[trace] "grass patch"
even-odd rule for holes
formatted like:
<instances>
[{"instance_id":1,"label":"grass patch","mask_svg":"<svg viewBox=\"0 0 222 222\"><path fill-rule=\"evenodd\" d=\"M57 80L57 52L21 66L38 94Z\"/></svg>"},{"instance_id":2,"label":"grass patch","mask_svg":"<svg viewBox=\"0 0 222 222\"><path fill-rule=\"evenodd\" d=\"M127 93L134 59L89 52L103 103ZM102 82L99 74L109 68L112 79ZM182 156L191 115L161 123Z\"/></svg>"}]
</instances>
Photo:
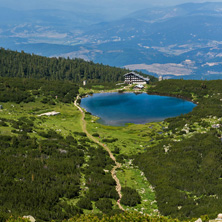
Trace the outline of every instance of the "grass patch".
<instances>
[{"instance_id":1,"label":"grass patch","mask_svg":"<svg viewBox=\"0 0 222 222\"><path fill-rule=\"evenodd\" d=\"M94 134L99 134L99 138L101 142L108 140L111 138L115 138L111 144L109 141L108 146L113 152L117 146L120 150L120 154L130 155L134 155L137 153L143 152L151 146L158 144L165 136L164 134L160 134L160 132L163 132L163 128L168 126L164 122L158 123L137 124L127 124L127 126L121 127L110 126L102 125L95 121L99 118L92 116L87 116L87 129L89 133Z\"/></svg>"},{"instance_id":2,"label":"grass patch","mask_svg":"<svg viewBox=\"0 0 222 222\"><path fill-rule=\"evenodd\" d=\"M142 199L141 204L136 205L138 206L132 207L124 206L125 210L135 211L135 210L142 213L147 213L153 215L157 214L158 212L157 204L155 198L155 193L152 187L148 181L147 180L143 172L141 171L129 161L125 164L122 164L122 165L121 169L117 171L117 176L119 179L123 187L130 187L137 190Z\"/></svg>"},{"instance_id":3,"label":"grass patch","mask_svg":"<svg viewBox=\"0 0 222 222\"><path fill-rule=\"evenodd\" d=\"M25 103L17 104L9 102L7 103L2 103L4 109L0 113L0 117L10 120L17 120L22 117L35 117L34 123L34 127L35 131L42 131L40 130L46 131L50 129L55 130L65 136L71 134L75 131L82 132L80 121L80 115L81 115L77 109L73 104L69 104L59 103L55 105L42 104L38 99L35 103L32 102L27 104ZM13 129L8 122L8 126L0 126L1 134L8 135L14 134L10 131ZM45 117L47 116L38 117L38 115L50 111L56 111L61 113L57 116L53 116ZM33 133L29 133L29 135L31 134Z\"/></svg>"}]
</instances>

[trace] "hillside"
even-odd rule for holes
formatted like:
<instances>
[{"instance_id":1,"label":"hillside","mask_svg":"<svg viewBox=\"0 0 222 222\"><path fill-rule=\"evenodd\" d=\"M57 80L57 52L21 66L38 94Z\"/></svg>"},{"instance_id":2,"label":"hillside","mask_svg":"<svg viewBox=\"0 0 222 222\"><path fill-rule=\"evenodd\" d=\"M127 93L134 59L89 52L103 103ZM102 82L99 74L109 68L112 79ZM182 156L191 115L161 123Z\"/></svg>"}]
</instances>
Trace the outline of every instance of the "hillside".
<instances>
[{"instance_id":1,"label":"hillside","mask_svg":"<svg viewBox=\"0 0 222 222\"><path fill-rule=\"evenodd\" d=\"M159 83L153 88L149 88L149 93L165 95L170 95L185 98L194 101L198 104L191 113L174 118L170 118L165 120L169 125L163 132L165 138L157 146L149 147L146 152L140 155L135 158L135 163L145 174L147 178L155 188L157 199L158 207L162 215L169 215L179 218L189 217L191 218L200 215L207 214L214 219L220 210L220 206L222 201L221 184L221 177L222 173L221 169L222 127L222 115L221 111L222 103L222 84L221 80L215 81L196 81L174 80L166 80Z\"/></svg>"},{"instance_id":2,"label":"hillside","mask_svg":"<svg viewBox=\"0 0 222 222\"><path fill-rule=\"evenodd\" d=\"M68 82L12 78L0 78L1 95L0 100L3 107L0 112L0 124L1 164L0 168L1 174L0 184L1 194L1 203L0 220L4 221L11 215L16 216L26 214L31 214L39 221L46 221L54 219L60 221L78 214L82 214L84 209L92 210L93 206L91 201L93 200L95 204L100 198L117 199L118 195L115 189L115 182L109 173L105 174L104 169L108 170L112 167L113 163L104 149L88 139L81 129L79 112L71 105L75 96L78 92L78 86ZM55 110L61 114L49 117L39 115L45 113Z\"/></svg>"},{"instance_id":3,"label":"hillside","mask_svg":"<svg viewBox=\"0 0 222 222\"><path fill-rule=\"evenodd\" d=\"M1 102L3 108L0 112L1 169L2 173L1 184L1 206L3 210L0 214L0 218L8 218L11 214L15 217L25 215L33 215L38 221L55 220L60 220L76 216L78 214L92 214L96 213L112 215L120 213L116 203L118 196L115 190L115 182L110 175L110 171L114 164L103 147L99 146L93 142L82 132L80 114L73 106L73 97L68 95L77 95L78 86L68 82L26 79L22 78L4 78L0 78ZM183 220L190 218L197 218L207 213L213 219L220 212L221 196L221 139L222 131L221 98L222 92L221 81L200 81L166 80L158 83L149 89L150 93L169 95L186 98L194 101L199 104L191 113L168 119L160 123L150 123L142 125L130 124L124 127L117 127L105 126L95 122L97 118L87 113L85 118L88 132L103 143L107 144L116 158L122 165L116 174L125 190L126 199L121 201L125 209L130 212L135 210L153 215L159 214ZM46 117L37 115L54 110L61 113L56 116ZM128 214L127 218L142 217L139 215L134 215ZM85 219L95 216L80 216ZM157 219L156 220L168 220L167 218Z\"/></svg>"},{"instance_id":4,"label":"hillside","mask_svg":"<svg viewBox=\"0 0 222 222\"><path fill-rule=\"evenodd\" d=\"M191 113L162 121L143 124L130 124L120 127L102 125L97 122L98 118L87 112L83 115L73 104L77 96L107 91L116 87L117 76L121 77L122 69L96 64L77 59L48 58L1 49L0 110L0 220L5 221L11 216L16 217L26 215L32 215L39 221L61 221L69 218L80 219L109 217L122 218L120 217L146 219L150 217L158 221L190 220L207 214L211 218L215 218L221 210L222 196L221 185L222 170L221 165L222 155L221 151L222 147L222 81L168 80L152 83L147 87L148 93L173 96L193 101L197 104ZM85 78L84 73L92 74L89 79L90 84L83 86L81 81ZM64 70L74 66L72 78L68 81L67 74ZM116 190L117 180L120 184L122 197ZM125 215L119 207L119 201L126 213ZM81 77L75 80L75 73ZM113 171L117 162L119 168ZM57 115L47 115L55 111ZM141 213L135 215L131 213L136 211ZM101 77L94 75L101 72ZM175 218L170 219L159 215ZM144 217L140 214L151 215ZM114 180L113 175L119 179ZM80 103L81 99L76 100Z\"/></svg>"},{"instance_id":5,"label":"hillside","mask_svg":"<svg viewBox=\"0 0 222 222\"><path fill-rule=\"evenodd\" d=\"M40 79L42 78L50 80L68 80L76 83L80 83L84 80L91 82L105 83L110 82L114 83L119 82L124 80L123 75L130 71L128 70L109 66L105 66L101 64L96 64L92 62L88 62L81 59L48 58L35 55L31 55L23 52L21 53L8 50L1 48L0 51L0 76L5 77L11 77L34 78ZM150 76L151 81L155 81L156 77Z\"/></svg>"},{"instance_id":6,"label":"hillside","mask_svg":"<svg viewBox=\"0 0 222 222\"><path fill-rule=\"evenodd\" d=\"M0 220L4 221L12 215L16 217L25 214L32 214L39 221L56 220L60 221L79 214L100 213L115 214L121 212L116 204L118 194L115 189L116 184L109 172L113 167L114 163L105 150L88 138L81 128L81 120L79 111L73 107L73 102L77 94L87 92L93 93L95 89L112 89L116 87L115 75L121 77L127 70L96 64L79 59L74 60L57 58L48 58L1 49L0 105L0 130L1 164L0 168L1 174L1 202ZM129 207L135 206L141 201L135 188L125 188L132 192L131 197L135 196L135 200ZM91 77L86 78L89 82L85 88L80 88L83 79L90 70ZM55 111L60 115L44 117L44 113ZM68 70L74 74L69 78L64 70L71 67L75 68ZM94 74L101 74L97 80ZM83 77L76 78L81 72ZM130 204L122 202L126 206ZM152 194L152 201L155 195Z\"/></svg>"}]
</instances>

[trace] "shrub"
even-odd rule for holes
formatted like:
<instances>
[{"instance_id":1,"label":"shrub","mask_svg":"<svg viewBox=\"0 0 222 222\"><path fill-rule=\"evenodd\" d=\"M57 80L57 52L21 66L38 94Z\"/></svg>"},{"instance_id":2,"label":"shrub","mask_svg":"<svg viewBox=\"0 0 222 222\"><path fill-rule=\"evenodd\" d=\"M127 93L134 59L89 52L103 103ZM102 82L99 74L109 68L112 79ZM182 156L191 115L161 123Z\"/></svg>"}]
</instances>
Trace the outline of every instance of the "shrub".
<instances>
[{"instance_id":1,"label":"shrub","mask_svg":"<svg viewBox=\"0 0 222 222\"><path fill-rule=\"evenodd\" d=\"M128 206L136 206L136 205L141 203L141 198L139 194L136 190L129 187L125 187L123 188L122 189L122 193L123 195L121 200L121 204L127 205Z\"/></svg>"},{"instance_id":2,"label":"shrub","mask_svg":"<svg viewBox=\"0 0 222 222\"><path fill-rule=\"evenodd\" d=\"M42 103L46 104L48 101L48 99L47 98L43 98L41 101L41 103Z\"/></svg>"},{"instance_id":3,"label":"shrub","mask_svg":"<svg viewBox=\"0 0 222 222\"><path fill-rule=\"evenodd\" d=\"M118 154L120 153L120 148L116 147L115 148L113 152L113 153Z\"/></svg>"},{"instance_id":4,"label":"shrub","mask_svg":"<svg viewBox=\"0 0 222 222\"><path fill-rule=\"evenodd\" d=\"M76 205L80 208L87 209L88 210L92 210L92 204L89 198L81 198L77 203Z\"/></svg>"},{"instance_id":5,"label":"shrub","mask_svg":"<svg viewBox=\"0 0 222 222\"><path fill-rule=\"evenodd\" d=\"M112 143L117 141L119 139L115 138L107 138L102 140L103 142Z\"/></svg>"},{"instance_id":6,"label":"shrub","mask_svg":"<svg viewBox=\"0 0 222 222\"><path fill-rule=\"evenodd\" d=\"M109 212L112 210L113 205L111 200L106 198L105 198L98 200L95 205L96 205L96 207L104 213L108 213Z\"/></svg>"}]
</instances>

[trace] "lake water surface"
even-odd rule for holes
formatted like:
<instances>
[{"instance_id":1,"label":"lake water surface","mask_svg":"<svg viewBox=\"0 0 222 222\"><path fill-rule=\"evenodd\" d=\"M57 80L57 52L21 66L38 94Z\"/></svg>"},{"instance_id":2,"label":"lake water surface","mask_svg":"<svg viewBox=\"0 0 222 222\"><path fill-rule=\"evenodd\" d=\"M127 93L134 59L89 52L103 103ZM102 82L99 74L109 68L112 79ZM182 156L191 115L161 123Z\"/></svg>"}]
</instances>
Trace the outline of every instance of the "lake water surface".
<instances>
[{"instance_id":1,"label":"lake water surface","mask_svg":"<svg viewBox=\"0 0 222 222\"><path fill-rule=\"evenodd\" d=\"M153 95L149 95L145 93L140 94L130 93L97 93L82 99L80 105L93 115L101 118L98 121L98 122L105 125L122 126L128 123L142 124L150 122L161 121L169 117L173 117L190 112L196 106L194 103L181 99L172 97Z\"/></svg>"}]
</instances>

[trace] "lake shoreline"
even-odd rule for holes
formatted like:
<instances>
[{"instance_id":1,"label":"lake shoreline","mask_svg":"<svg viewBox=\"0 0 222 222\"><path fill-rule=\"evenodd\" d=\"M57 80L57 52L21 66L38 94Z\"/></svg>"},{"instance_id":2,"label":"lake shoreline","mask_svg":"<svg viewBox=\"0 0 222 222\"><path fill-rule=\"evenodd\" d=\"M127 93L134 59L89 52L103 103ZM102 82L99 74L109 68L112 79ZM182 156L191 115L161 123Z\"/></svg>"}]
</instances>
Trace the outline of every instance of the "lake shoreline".
<instances>
[{"instance_id":1,"label":"lake shoreline","mask_svg":"<svg viewBox=\"0 0 222 222\"><path fill-rule=\"evenodd\" d=\"M169 93L170 94L166 93L146 93L149 95L153 95L166 96L176 98L182 99L193 103L197 105L198 105L198 102L195 101L189 98L179 95L173 95Z\"/></svg>"},{"instance_id":2,"label":"lake shoreline","mask_svg":"<svg viewBox=\"0 0 222 222\"><path fill-rule=\"evenodd\" d=\"M97 92L95 93L87 94L83 96L81 96L81 99L86 97L91 96L95 94L109 93L120 93L118 94L130 93L141 94L145 93L149 95L153 95L166 96L170 97L177 98L192 102L193 103L197 105L198 105L198 102L195 101L189 98L179 95L175 95L168 93L151 93L143 91L139 91L133 90L135 91L128 90L124 90L120 92L119 92L120 90L119 88L118 90L104 91Z\"/></svg>"},{"instance_id":3,"label":"lake shoreline","mask_svg":"<svg viewBox=\"0 0 222 222\"><path fill-rule=\"evenodd\" d=\"M101 93L97 93L85 96L81 101L80 106L88 112L94 116L98 118L97 122L103 125L116 126L125 126L129 123L134 124L144 124L152 122L159 122L163 121L168 118L174 117L191 112L196 105L193 101L187 100L183 98L179 97L154 94L149 94L145 92L138 93L132 92L103 92Z\"/></svg>"}]
</instances>

